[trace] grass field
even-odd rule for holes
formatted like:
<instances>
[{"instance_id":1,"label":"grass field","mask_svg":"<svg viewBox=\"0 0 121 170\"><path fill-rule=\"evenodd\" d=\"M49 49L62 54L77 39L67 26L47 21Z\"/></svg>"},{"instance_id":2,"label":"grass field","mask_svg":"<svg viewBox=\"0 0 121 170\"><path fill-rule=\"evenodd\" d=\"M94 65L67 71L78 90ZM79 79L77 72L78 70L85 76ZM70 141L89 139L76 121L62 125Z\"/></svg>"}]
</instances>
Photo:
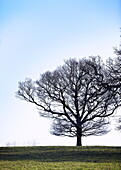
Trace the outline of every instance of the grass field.
<instances>
[{"instance_id":1,"label":"grass field","mask_svg":"<svg viewBox=\"0 0 121 170\"><path fill-rule=\"evenodd\" d=\"M121 170L121 147L90 146L92 147L85 146L81 147L59 146L35 146L33 147L0 147L0 170Z\"/></svg>"}]
</instances>

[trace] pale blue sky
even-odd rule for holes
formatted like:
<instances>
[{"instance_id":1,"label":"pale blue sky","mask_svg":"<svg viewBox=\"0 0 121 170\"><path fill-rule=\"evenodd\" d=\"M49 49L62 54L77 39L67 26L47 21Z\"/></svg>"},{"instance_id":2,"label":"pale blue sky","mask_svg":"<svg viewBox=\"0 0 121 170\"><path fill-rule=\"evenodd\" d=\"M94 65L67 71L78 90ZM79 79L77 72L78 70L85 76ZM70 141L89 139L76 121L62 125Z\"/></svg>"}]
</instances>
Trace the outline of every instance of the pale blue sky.
<instances>
[{"instance_id":1,"label":"pale blue sky","mask_svg":"<svg viewBox=\"0 0 121 170\"><path fill-rule=\"evenodd\" d=\"M102 56L104 60L109 57L115 57L112 47L119 46L120 39L121 15L121 0L0 0L0 80L1 78L0 88L0 146L4 146L8 143L16 143L16 145L26 145L31 143L35 140L40 145L76 145L76 139L55 137L49 134L50 122L40 117L36 109L33 105L26 103L15 98L15 93L17 89L19 81L23 81L26 77L30 77L34 79L38 78L40 73L42 73L48 70L52 70L61 64L63 64L63 60L72 57L76 58L87 57L91 55L98 55ZM107 135L100 137L89 137L83 139L83 145L121 145L121 134L115 131L113 131Z\"/></svg>"}]
</instances>

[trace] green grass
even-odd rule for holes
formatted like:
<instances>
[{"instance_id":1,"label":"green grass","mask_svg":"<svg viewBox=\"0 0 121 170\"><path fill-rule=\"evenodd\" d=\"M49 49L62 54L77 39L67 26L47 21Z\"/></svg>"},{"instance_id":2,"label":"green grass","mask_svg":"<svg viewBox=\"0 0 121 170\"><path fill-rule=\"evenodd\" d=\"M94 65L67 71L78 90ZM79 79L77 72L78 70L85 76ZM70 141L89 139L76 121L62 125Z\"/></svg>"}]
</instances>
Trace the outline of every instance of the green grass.
<instances>
[{"instance_id":1,"label":"green grass","mask_svg":"<svg viewBox=\"0 0 121 170\"><path fill-rule=\"evenodd\" d=\"M92 147L85 146L81 147L59 146L48 146L44 147L37 146L33 147L0 147L0 170L52 170L121 170L121 147L90 146Z\"/></svg>"}]
</instances>

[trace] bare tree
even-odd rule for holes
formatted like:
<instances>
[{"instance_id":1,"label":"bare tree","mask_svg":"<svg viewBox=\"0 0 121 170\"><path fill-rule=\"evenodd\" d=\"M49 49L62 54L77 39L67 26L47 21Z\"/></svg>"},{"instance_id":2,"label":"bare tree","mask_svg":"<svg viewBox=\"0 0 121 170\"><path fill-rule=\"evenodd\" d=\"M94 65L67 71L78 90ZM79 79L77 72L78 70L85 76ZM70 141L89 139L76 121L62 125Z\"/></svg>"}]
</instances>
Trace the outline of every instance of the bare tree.
<instances>
[{"instance_id":1,"label":"bare tree","mask_svg":"<svg viewBox=\"0 0 121 170\"><path fill-rule=\"evenodd\" d=\"M111 81L110 85L112 89L116 91L117 102L119 103L119 106L121 106L121 48L119 50L116 48L115 47L114 51L117 56L115 59L109 59L108 64L109 71L110 75L109 78L110 76L110 83ZM118 120L117 118L117 123L118 125L116 126L116 130L121 131L121 115L116 115L120 118ZM121 47L121 45L119 46Z\"/></svg>"},{"instance_id":2,"label":"bare tree","mask_svg":"<svg viewBox=\"0 0 121 170\"><path fill-rule=\"evenodd\" d=\"M17 93L17 97L21 99L25 100L34 104L38 107L40 116L49 117L53 119L53 123L51 133L55 135L62 136L77 137L77 146L81 146L82 142L81 140L82 136L99 135L103 135L108 132L109 118L114 112L119 105L119 100L116 95L117 95L117 91L115 89L113 83L113 88L110 83L110 79L108 78L109 74L106 67L101 60L99 56L97 57L91 57L87 59L83 58L78 61L76 59L72 59L65 61L64 65L59 67L54 71L50 72L50 71L45 72L44 74L40 75L40 79L35 82L30 79L27 79L23 82L19 82L19 88Z\"/></svg>"}]
</instances>

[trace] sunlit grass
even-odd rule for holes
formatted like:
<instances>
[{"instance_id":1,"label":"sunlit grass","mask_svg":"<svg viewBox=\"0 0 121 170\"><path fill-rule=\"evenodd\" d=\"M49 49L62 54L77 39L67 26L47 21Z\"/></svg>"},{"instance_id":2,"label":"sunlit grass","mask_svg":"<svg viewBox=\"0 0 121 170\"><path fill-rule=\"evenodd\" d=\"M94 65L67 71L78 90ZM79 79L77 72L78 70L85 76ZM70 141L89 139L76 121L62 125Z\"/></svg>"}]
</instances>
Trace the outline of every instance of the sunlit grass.
<instances>
[{"instance_id":1,"label":"sunlit grass","mask_svg":"<svg viewBox=\"0 0 121 170\"><path fill-rule=\"evenodd\" d=\"M79 162L44 162L28 161L1 161L0 164L0 170L4 170L8 169L13 170L88 170L86 169L91 170L121 170L121 163L95 163Z\"/></svg>"},{"instance_id":2,"label":"sunlit grass","mask_svg":"<svg viewBox=\"0 0 121 170\"><path fill-rule=\"evenodd\" d=\"M102 147L98 146L92 147L80 147L60 146L53 146L49 147L1 147L0 150L0 170L8 170L6 169L15 170L45 170L43 169L52 170L84 170L99 170L120 170L121 168L121 147Z\"/></svg>"}]
</instances>

